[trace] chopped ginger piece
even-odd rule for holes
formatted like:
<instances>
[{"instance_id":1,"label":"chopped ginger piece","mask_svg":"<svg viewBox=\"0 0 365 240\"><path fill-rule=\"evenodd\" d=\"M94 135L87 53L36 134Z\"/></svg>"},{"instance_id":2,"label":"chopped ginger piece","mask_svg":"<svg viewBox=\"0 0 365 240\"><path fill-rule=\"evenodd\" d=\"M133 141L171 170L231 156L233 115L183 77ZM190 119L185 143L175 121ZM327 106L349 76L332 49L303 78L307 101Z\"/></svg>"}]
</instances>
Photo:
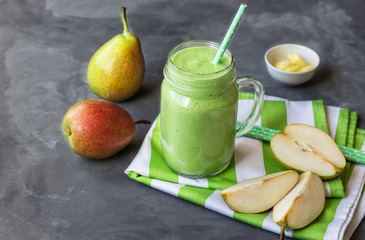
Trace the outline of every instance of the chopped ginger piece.
<instances>
[{"instance_id":1,"label":"chopped ginger piece","mask_svg":"<svg viewBox=\"0 0 365 240\"><path fill-rule=\"evenodd\" d=\"M276 62L275 67L281 70L284 70L288 68L293 66L293 63L289 61L282 61L277 63Z\"/></svg>"},{"instance_id":2,"label":"chopped ginger piece","mask_svg":"<svg viewBox=\"0 0 365 240\"><path fill-rule=\"evenodd\" d=\"M313 66L312 65L308 65L306 66L301 68L300 71L301 72L307 71L312 69Z\"/></svg>"},{"instance_id":3,"label":"chopped ginger piece","mask_svg":"<svg viewBox=\"0 0 365 240\"><path fill-rule=\"evenodd\" d=\"M301 69L300 68L298 65L294 65L294 66L288 68L283 71L292 72L297 72Z\"/></svg>"},{"instance_id":4,"label":"chopped ginger piece","mask_svg":"<svg viewBox=\"0 0 365 240\"><path fill-rule=\"evenodd\" d=\"M289 72L302 72L307 71L312 69L312 65L308 65L300 56L298 53L294 53L296 54L288 54L287 56L289 59L289 61L281 61L275 64L275 67L281 70Z\"/></svg>"},{"instance_id":5,"label":"chopped ginger piece","mask_svg":"<svg viewBox=\"0 0 365 240\"><path fill-rule=\"evenodd\" d=\"M296 58L295 60L294 54L288 54L287 56L294 65L296 62Z\"/></svg>"},{"instance_id":6,"label":"chopped ginger piece","mask_svg":"<svg viewBox=\"0 0 365 240\"><path fill-rule=\"evenodd\" d=\"M297 64L301 67L304 67L308 65L300 56L300 55L296 53L295 55L294 53L294 59L295 59Z\"/></svg>"}]
</instances>

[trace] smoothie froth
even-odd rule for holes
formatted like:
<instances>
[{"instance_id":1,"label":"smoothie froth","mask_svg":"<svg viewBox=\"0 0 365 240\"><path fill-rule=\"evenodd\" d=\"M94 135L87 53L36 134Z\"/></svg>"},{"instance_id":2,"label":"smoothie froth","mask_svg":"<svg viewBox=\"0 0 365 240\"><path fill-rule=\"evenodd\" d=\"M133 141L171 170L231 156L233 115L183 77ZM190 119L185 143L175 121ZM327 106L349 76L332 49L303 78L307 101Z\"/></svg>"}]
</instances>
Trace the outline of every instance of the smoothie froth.
<instances>
[{"instance_id":1,"label":"smoothie froth","mask_svg":"<svg viewBox=\"0 0 365 240\"><path fill-rule=\"evenodd\" d=\"M212 63L212 61L217 53L217 49L205 47L193 47L191 48L184 49L175 54L172 60L175 66L185 71L190 73L201 74L205 74L214 73L222 70L226 68L230 63L229 58L224 54L220 62L216 65Z\"/></svg>"}]
</instances>

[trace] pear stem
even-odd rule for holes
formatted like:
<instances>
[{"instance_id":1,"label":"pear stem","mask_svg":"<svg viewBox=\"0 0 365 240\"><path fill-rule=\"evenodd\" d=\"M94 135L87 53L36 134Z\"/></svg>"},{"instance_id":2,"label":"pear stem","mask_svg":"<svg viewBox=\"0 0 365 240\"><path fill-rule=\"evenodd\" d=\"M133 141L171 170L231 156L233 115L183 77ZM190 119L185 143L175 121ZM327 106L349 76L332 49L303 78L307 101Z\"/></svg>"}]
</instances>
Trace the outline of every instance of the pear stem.
<instances>
[{"instance_id":1,"label":"pear stem","mask_svg":"<svg viewBox=\"0 0 365 240\"><path fill-rule=\"evenodd\" d=\"M283 220L281 223L281 229L280 236L279 240L284 240L285 236L285 224Z\"/></svg>"},{"instance_id":2,"label":"pear stem","mask_svg":"<svg viewBox=\"0 0 365 240\"><path fill-rule=\"evenodd\" d=\"M129 32L128 24L127 23L126 13L126 9L127 8L123 7L121 9L121 15L123 23L124 28L124 32L122 33L125 33Z\"/></svg>"},{"instance_id":3,"label":"pear stem","mask_svg":"<svg viewBox=\"0 0 365 240\"><path fill-rule=\"evenodd\" d=\"M142 124L140 123L145 124L151 124L151 121L147 120L138 120L133 122L136 124Z\"/></svg>"}]
</instances>

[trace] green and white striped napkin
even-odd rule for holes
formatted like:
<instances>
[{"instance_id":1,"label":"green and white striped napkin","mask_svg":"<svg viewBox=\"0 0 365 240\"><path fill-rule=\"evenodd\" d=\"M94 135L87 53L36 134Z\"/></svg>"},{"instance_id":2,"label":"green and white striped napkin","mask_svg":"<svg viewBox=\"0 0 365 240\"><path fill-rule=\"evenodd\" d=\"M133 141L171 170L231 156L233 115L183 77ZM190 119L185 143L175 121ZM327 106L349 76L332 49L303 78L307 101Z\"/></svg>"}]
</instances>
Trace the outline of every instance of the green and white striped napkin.
<instances>
[{"instance_id":1,"label":"green and white striped napkin","mask_svg":"<svg viewBox=\"0 0 365 240\"><path fill-rule=\"evenodd\" d=\"M271 210L258 214L244 214L235 212L228 207L220 196L220 190L247 179L285 170L273 157L270 149L269 142L262 141L246 137L241 137L236 139L235 153L230 165L221 173L211 178L191 179L180 176L171 171L165 162L161 153L159 116L157 118L146 136L139 152L125 172L130 178L152 187L238 220L275 233L280 233L280 226L273 222ZM327 197L324 211L313 223L302 229L296 230L286 229L286 236L301 239L348 239L361 221L365 214L365 198L361 198L365 179L365 166L348 162L345 171L336 179L324 182ZM287 124L300 123L315 126L329 133L335 140L337 144L365 150L365 130L356 129L357 112L350 113L349 109L324 105L322 100L306 101L291 101L276 97L266 96L261 116L256 125L279 130L283 130ZM238 121L243 121L250 111L247 106L252 106L252 94L246 93L240 93L240 98L238 106Z\"/></svg>"}]
</instances>

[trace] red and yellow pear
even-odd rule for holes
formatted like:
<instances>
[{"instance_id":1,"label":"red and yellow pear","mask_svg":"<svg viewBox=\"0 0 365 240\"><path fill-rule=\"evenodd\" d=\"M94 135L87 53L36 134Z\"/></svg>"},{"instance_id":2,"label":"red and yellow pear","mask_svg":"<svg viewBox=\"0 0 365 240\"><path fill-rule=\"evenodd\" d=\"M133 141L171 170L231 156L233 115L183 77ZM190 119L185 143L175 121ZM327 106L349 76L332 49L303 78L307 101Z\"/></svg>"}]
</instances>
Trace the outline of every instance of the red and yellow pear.
<instances>
[{"instance_id":1,"label":"red and yellow pear","mask_svg":"<svg viewBox=\"0 0 365 240\"><path fill-rule=\"evenodd\" d=\"M128 112L117 104L101 99L87 99L79 102L73 105L66 113L63 120L63 132L72 150L81 156L93 159L101 159L109 157L120 151L128 145L133 139L136 133L135 123L149 123L149 121L134 121Z\"/></svg>"}]
</instances>

